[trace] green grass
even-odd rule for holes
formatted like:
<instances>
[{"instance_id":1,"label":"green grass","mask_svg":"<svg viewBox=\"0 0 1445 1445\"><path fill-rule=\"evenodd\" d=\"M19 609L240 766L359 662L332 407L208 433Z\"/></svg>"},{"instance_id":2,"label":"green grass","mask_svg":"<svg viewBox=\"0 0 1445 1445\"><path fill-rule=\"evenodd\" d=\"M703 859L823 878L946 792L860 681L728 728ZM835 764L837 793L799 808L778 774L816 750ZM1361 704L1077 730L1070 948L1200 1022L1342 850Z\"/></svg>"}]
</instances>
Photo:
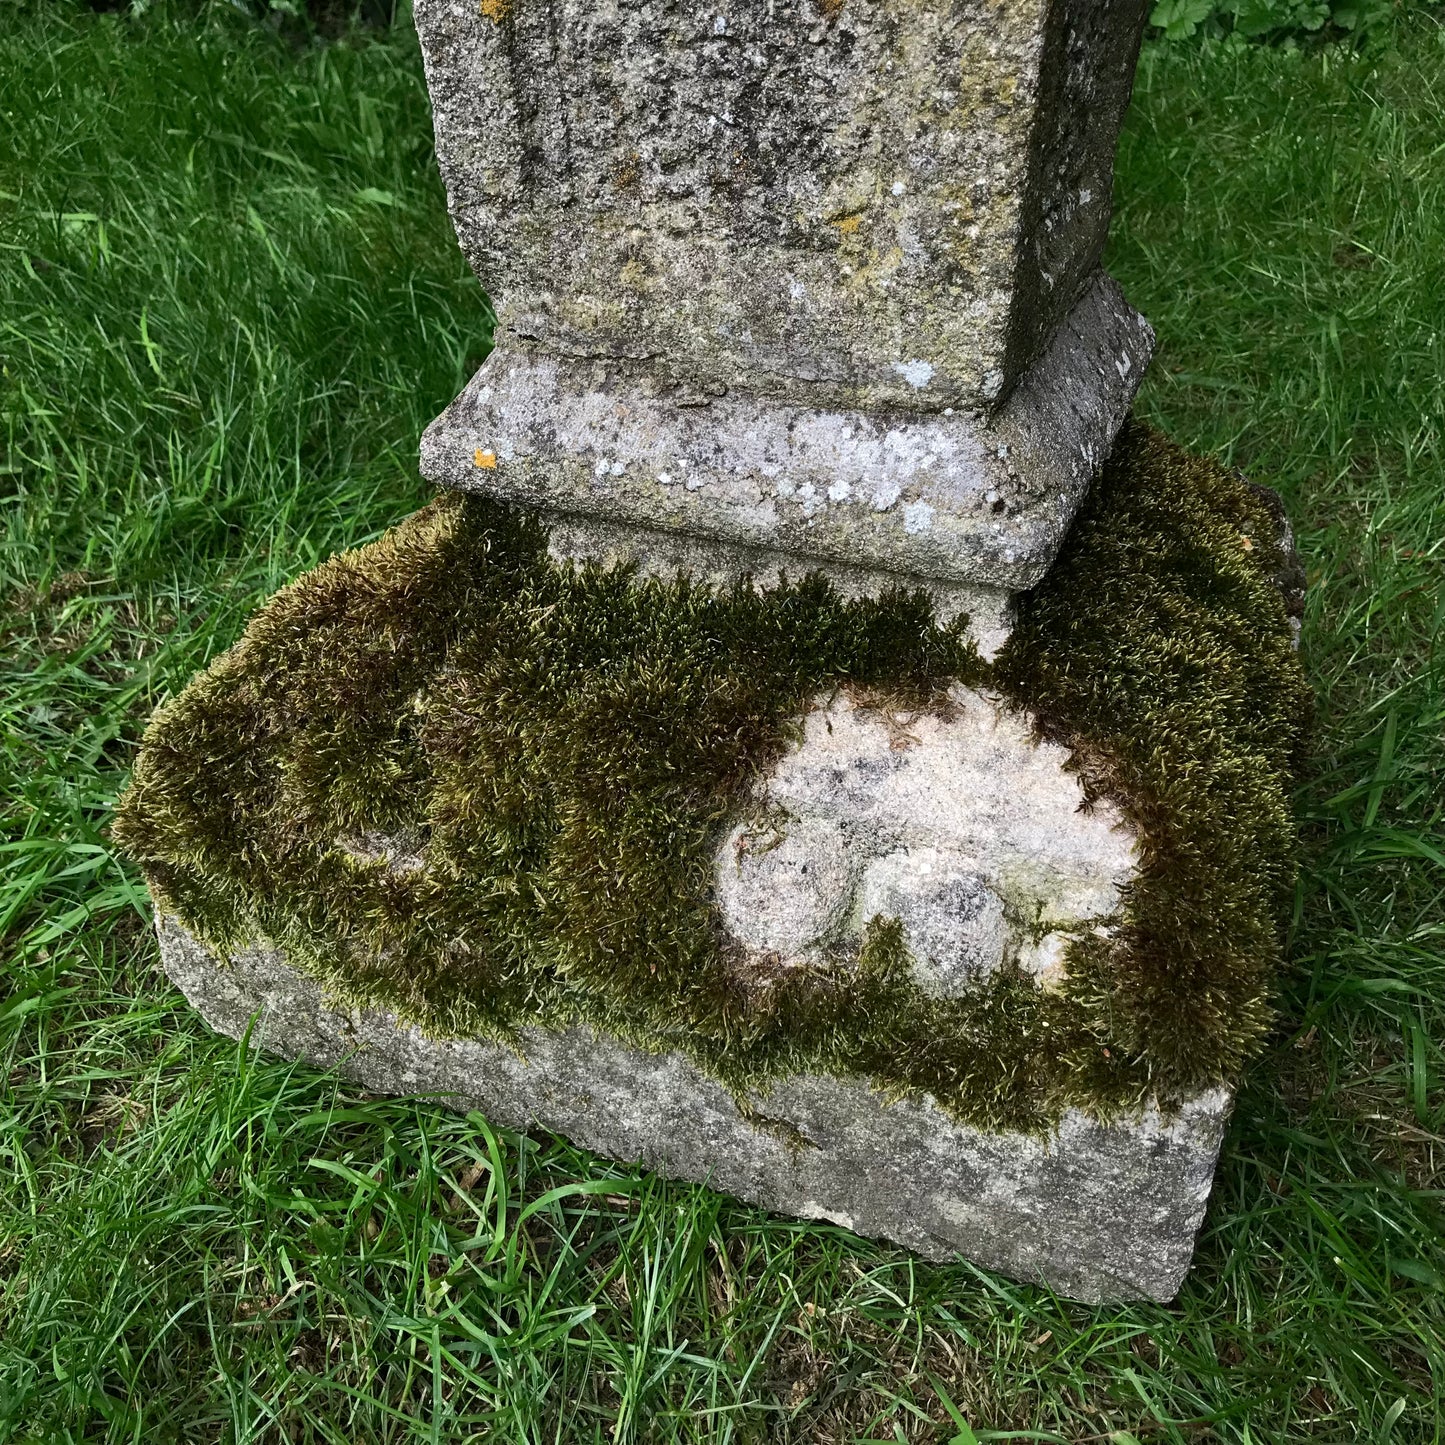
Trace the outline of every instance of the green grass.
<instances>
[{"instance_id":1,"label":"green grass","mask_svg":"<svg viewBox=\"0 0 1445 1445\"><path fill-rule=\"evenodd\" d=\"M0 854L5 983L0 1009L0 1439L152 1441L926 1441L977 1438L1118 1442L1439 1441L1442 1427L1445 948L1444 703L1438 643L1445 595L1445 32L1409 15L1373 55L1167 52L1146 59L1122 152L1112 268L1164 338L1140 404L1146 419L1282 488L1312 574L1303 648L1320 703L1315 776L1299 797L1309 839L1280 1026L1240 1097L1192 1278L1174 1307L1081 1308L966 1267L928 1267L828 1227L789 1222L416 1102L364 1098L311 1071L256 1059L209 1035L155 971L136 876L113 861L104 832L148 711L237 636L246 614L285 579L379 532L425 499L412 462L418 430L455 391L486 343L487 313L454 248L428 153L425 94L411 37L294 53L234 19L100 18L61 3L8 7L0 33L0 576L7 839Z\"/></svg>"}]
</instances>

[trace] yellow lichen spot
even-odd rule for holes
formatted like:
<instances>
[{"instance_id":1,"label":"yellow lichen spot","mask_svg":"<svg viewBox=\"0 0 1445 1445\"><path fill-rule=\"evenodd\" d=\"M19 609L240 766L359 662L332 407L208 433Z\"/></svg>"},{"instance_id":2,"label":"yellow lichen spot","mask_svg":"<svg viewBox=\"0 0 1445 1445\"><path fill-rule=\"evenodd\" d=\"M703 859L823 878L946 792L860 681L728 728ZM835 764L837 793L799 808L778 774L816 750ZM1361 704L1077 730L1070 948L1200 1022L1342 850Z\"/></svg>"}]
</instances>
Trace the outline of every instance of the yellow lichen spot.
<instances>
[{"instance_id":1,"label":"yellow lichen spot","mask_svg":"<svg viewBox=\"0 0 1445 1445\"><path fill-rule=\"evenodd\" d=\"M861 214L856 213L828 222L843 235L852 235L857 233L863 220Z\"/></svg>"},{"instance_id":2,"label":"yellow lichen spot","mask_svg":"<svg viewBox=\"0 0 1445 1445\"><path fill-rule=\"evenodd\" d=\"M480 0L480 14L497 24L501 24L510 15L512 0Z\"/></svg>"},{"instance_id":3,"label":"yellow lichen spot","mask_svg":"<svg viewBox=\"0 0 1445 1445\"><path fill-rule=\"evenodd\" d=\"M641 178L642 170L640 154L634 151L624 156L613 169L612 177L613 185L620 190L630 190L636 187Z\"/></svg>"},{"instance_id":4,"label":"yellow lichen spot","mask_svg":"<svg viewBox=\"0 0 1445 1445\"><path fill-rule=\"evenodd\" d=\"M621 272L619 278L620 284L629 289L634 290L644 289L648 280L648 272L643 263L634 258L626 263Z\"/></svg>"},{"instance_id":5,"label":"yellow lichen spot","mask_svg":"<svg viewBox=\"0 0 1445 1445\"><path fill-rule=\"evenodd\" d=\"M475 466L484 469L495 469L497 465L497 457L495 451L476 449L474 456Z\"/></svg>"}]
</instances>

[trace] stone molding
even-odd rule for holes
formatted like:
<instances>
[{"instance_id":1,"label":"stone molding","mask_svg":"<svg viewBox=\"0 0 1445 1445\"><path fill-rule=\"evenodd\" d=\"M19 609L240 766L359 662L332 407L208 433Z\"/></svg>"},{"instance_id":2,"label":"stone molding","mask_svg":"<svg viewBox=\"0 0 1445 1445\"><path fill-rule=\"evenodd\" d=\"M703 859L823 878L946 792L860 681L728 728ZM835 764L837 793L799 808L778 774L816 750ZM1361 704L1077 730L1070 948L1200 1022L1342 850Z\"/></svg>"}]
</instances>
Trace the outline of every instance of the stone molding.
<instances>
[{"instance_id":1,"label":"stone molding","mask_svg":"<svg viewBox=\"0 0 1445 1445\"><path fill-rule=\"evenodd\" d=\"M530 349L498 349L422 438L421 470L432 482L566 515L692 537L737 549L736 572L748 568L748 549L764 548L884 573L1016 592L1039 582L1052 564L1079 505L1125 419L1152 350L1154 333L1101 271L1040 360L992 422L964 413L931 416L819 410L782 404L745 391L686 395L617 365L560 358Z\"/></svg>"}]
</instances>

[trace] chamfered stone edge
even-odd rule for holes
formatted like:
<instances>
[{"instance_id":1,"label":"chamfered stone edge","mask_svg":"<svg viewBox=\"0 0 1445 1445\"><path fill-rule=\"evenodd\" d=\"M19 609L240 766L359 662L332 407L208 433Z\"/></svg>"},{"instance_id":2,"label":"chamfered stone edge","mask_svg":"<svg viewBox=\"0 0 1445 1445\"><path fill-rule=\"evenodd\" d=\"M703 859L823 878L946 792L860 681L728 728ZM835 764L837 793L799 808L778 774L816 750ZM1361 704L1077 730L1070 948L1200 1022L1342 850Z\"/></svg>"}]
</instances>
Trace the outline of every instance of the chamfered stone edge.
<instances>
[{"instance_id":1,"label":"chamfered stone edge","mask_svg":"<svg viewBox=\"0 0 1445 1445\"><path fill-rule=\"evenodd\" d=\"M736 388L713 395L680 392L653 374L610 362L569 360L531 350L499 348L422 437L420 470L430 481L577 518L596 518L610 529L613 553L622 529L675 533L727 548L762 549L876 573L881 588L900 575L1012 592L1033 586L1044 576L1129 410L1153 349L1153 332L1106 274L1099 271L1047 350L992 420L962 410L928 416L821 410L779 403Z\"/></svg>"}]
</instances>

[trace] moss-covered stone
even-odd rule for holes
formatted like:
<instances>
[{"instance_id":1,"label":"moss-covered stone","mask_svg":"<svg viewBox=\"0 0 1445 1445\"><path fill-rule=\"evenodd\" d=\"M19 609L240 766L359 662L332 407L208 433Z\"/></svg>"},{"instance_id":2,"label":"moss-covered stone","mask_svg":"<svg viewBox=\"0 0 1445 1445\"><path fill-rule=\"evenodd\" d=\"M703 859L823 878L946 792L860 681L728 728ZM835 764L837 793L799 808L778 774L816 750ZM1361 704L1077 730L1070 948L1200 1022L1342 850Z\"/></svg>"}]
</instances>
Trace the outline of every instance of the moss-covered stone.
<instances>
[{"instance_id":1,"label":"moss-covered stone","mask_svg":"<svg viewBox=\"0 0 1445 1445\"><path fill-rule=\"evenodd\" d=\"M506 1037L524 1025L590 1022L642 1048L680 1051L734 1089L803 1069L865 1076L889 1093L929 1092L961 1122L1040 1130L1073 1105L1105 1118L1152 1093L1167 1103L1236 1076L1266 1030L1281 914L1292 887L1295 842L1288 795L1309 704L1275 576L1281 565L1275 520L1258 492L1236 476L1134 425L1125 431L1049 579L1026 599L1014 638L991 666L980 661L960 626L936 627L922 593L843 601L818 577L766 590L722 592L551 563L538 525L480 499L441 498L373 545L333 558L268 602L238 643L154 718L116 825L117 838L141 863L158 905L220 950L264 938L346 1000L388 1008L440 1034ZM1069 748L1091 796L1110 796L1142 837L1142 863L1111 937L1075 941L1059 990L1005 970L948 999L928 996L913 982L895 930L875 932L851 970L797 973L761 990L730 958L710 903L712 853L755 779L778 759L812 697L849 683L926 705L955 680L996 687Z\"/></svg>"}]
</instances>

